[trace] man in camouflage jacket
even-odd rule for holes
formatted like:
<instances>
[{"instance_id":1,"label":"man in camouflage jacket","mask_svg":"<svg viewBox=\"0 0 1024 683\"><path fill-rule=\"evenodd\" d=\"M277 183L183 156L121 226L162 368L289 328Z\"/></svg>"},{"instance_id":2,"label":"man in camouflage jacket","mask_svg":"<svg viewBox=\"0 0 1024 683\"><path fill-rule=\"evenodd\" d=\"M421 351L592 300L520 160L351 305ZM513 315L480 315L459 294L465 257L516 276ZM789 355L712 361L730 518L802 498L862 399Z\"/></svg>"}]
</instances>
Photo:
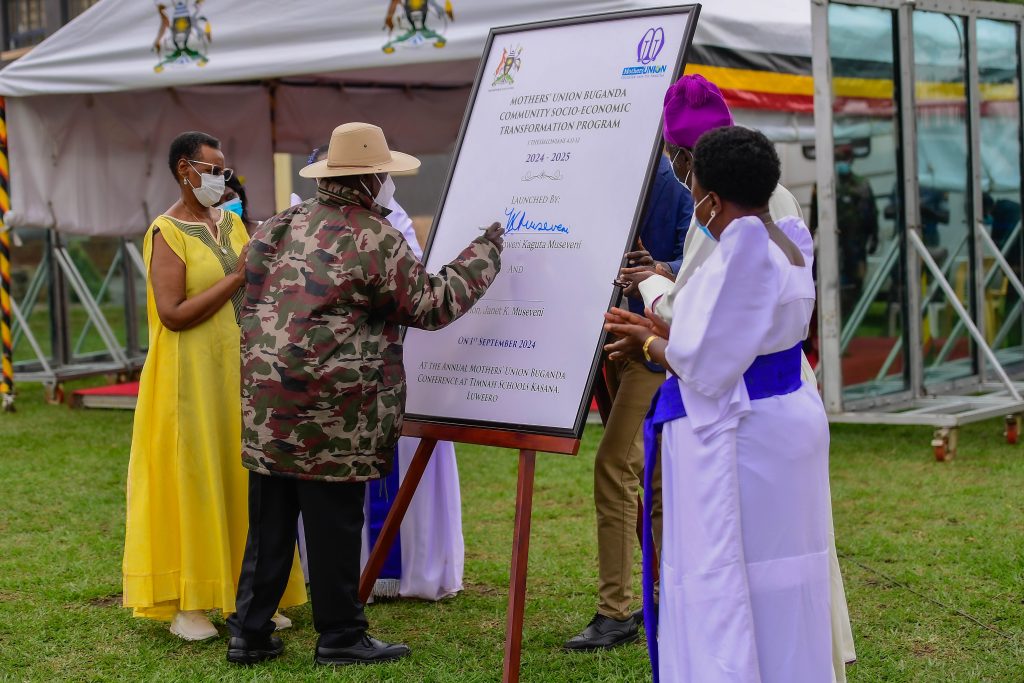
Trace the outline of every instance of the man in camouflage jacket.
<instances>
[{"instance_id":1,"label":"man in camouflage jacket","mask_svg":"<svg viewBox=\"0 0 1024 683\"><path fill-rule=\"evenodd\" d=\"M437 276L431 276L419 263L401 234L384 221L388 210L374 206L366 193L323 179L316 198L297 205L261 226L251 241L242 317L243 353L243 465L258 473L340 482L356 482L380 478L390 472L396 444L401 432L406 390L400 332L401 325L431 330L442 328L470 309L491 283L498 271L500 250L486 237L478 237Z\"/></svg>"},{"instance_id":2,"label":"man in camouflage jacket","mask_svg":"<svg viewBox=\"0 0 1024 683\"><path fill-rule=\"evenodd\" d=\"M440 329L471 309L500 271L501 229L497 222L436 275L428 274L400 234L387 221L388 172L418 167L414 158L388 150L379 127L348 123L335 130L326 159L303 168L302 174L318 178L318 196L284 211L260 226L250 242L242 316L242 464L250 470L250 529L238 592L237 613L228 620L233 634L227 659L246 664L276 656L282 648L271 623L294 553L296 519L303 512L315 627L320 634L315 661L324 664L385 661L409 654L406 646L385 644L366 636L367 623L357 596L365 482L389 473L402 424L406 391L400 326Z\"/></svg>"}]
</instances>

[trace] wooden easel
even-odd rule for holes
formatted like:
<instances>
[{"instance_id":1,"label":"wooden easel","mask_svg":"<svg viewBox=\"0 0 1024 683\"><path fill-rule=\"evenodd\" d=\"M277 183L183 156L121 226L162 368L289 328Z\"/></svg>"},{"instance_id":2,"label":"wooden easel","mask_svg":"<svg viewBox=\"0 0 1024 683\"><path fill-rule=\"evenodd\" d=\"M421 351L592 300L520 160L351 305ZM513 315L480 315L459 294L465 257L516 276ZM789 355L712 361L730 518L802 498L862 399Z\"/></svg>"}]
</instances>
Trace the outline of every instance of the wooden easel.
<instances>
[{"instance_id":1,"label":"wooden easel","mask_svg":"<svg viewBox=\"0 0 1024 683\"><path fill-rule=\"evenodd\" d=\"M526 434L510 431L435 424L406 420L402 435L420 438L420 443L405 475L360 579L359 600L365 604L369 598L438 441L449 441L519 450L519 461L504 658L502 683L515 683L519 681L523 626L536 459L537 451L571 455L578 454L580 440L572 438ZM593 396L597 401L603 424L607 422L611 399L603 375L599 374L594 384ZM637 533L642 543L643 501L638 499Z\"/></svg>"},{"instance_id":2,"label":"wooden easel","mask_svg":"<svg viewBox=\"0 0 1024 683\"><path fill-rule=\"evenodd\" d=\"M580 441L572 438L525 434L508 431L405 421L403 436L419 437L421 441L405 475L376 543L371 552L360 581L359 598L364 603L368 600L438 440L514 449L519 451L519 462L505 646L502 682L510 683L519 681L523 623L536 457L537 451L573 455L578 453Z\"/></svg>"}]
</instances>

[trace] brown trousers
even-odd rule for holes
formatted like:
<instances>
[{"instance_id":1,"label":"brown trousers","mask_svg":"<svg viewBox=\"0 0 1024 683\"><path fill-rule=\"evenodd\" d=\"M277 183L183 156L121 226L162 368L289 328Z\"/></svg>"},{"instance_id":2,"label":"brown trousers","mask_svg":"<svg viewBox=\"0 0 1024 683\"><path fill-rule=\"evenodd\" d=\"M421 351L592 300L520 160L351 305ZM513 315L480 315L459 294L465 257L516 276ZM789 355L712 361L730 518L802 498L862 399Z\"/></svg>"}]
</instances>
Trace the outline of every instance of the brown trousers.
<instances>
[{"instance_id":1,"label":"brown trousers","mask_svg":"<svg viewBox=\"0 0 1024 683\"><path fill-rule=\"evenodd\" d=\"M597 450L594 474L594 490L597 525L599 575L599 614L620 620L630 617L633 589L634 551L636 547L637 495L643 480L644 443L643 422L654 394L665 379L665 374L650 371L641 361L607 361L605 368L612 406L604 434ZM654 538L659 541L662 534L660 467L654 474Z\"/></svg>"}]
</instances>

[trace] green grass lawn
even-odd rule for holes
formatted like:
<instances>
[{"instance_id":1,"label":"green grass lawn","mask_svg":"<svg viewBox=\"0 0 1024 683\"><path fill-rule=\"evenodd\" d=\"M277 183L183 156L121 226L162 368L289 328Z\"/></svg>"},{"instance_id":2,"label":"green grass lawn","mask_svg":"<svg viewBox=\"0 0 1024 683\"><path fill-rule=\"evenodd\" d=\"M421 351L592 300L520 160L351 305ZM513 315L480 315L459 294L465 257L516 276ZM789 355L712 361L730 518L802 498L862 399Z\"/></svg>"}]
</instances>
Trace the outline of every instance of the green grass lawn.
<instances>
[{"instance_id":1,"label":"green grass lawn","mask_svg":"<svg viewBox=\"0 0 1024 683\"><path fill-rule=\"evenodd\" d=\"M395 602L368 607L373 634L410 643L415 653L409 660L393 665L332 671L312 668L311 659L315 638L308 605L288 611L297 626L285 634L286 652L280 660L248 670L234 669L224 662L226 639L188 645L168 633L164 625L135 619L118 606L124 515L124 487L132 415L124 412L76 412L44 404L40 388L22 384L17 413L0 417L0 680L183 680L493 681L500 676L517 458L511 452L459 446L466 544L466 591L443 603ZM908 681L1024 681L1024 536L1022 448L1003 444L1000 422L992 420L962 430L959 460L942 464L932 461L927 428L836 427L833 431L832 480L837 534L860 661L848 670L851 682ZM639 643L597 655L573 655L560 650L561 642L584 626L595 610L596 556L591 470L600 428L590 427L579 457L539 456L523 659L523 681L641 681L650 679L645 650Z\"/></svg>"}]
</instances>

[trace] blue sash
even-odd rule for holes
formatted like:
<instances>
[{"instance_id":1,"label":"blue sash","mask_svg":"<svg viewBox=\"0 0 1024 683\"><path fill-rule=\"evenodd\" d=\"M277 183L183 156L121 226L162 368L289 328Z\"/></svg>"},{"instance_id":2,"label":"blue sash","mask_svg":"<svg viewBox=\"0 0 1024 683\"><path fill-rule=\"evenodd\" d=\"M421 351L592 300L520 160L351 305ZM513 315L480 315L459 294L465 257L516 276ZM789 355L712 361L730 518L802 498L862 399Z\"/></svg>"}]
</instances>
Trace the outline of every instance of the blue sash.
<instances>
[{"instance_id":1,"label":"blue sash","mask_svg":"<svg viewBox=\"0 0 1024 683\"><path fill-rule=\"evenodd\" d=\"M680 392L677 378L670 376L655 394L644 424L645 455L644 470L644 505L645 513L643 523L643 602L644 622L654 682L658 683L657 609L654 602L654 544L651 512L653 501L653 474L659 453L659 438L665 423L687 416ZM749 398L755 400L792 393L801 387L801 343L790 349L772 354L757 357L743 376Z\"/></svg>"},{"instance_id":2,"label":"blue sash","mask_svg":"<svg viewBox=\"0 0 1024 683\"><path fill-rule=\"evenodd\" d=\"M368 526L369 546L371 550L376 544L378 538L383 529L384 522L391 508L400 486L398 451L396 446L394 464L390 474L376 482L372 481L368 483L369 513ZM378 578L400 580L402 564L401 553L401 537L399 531L388 554L384 565Z\"/></svg>"}]
</instances>

